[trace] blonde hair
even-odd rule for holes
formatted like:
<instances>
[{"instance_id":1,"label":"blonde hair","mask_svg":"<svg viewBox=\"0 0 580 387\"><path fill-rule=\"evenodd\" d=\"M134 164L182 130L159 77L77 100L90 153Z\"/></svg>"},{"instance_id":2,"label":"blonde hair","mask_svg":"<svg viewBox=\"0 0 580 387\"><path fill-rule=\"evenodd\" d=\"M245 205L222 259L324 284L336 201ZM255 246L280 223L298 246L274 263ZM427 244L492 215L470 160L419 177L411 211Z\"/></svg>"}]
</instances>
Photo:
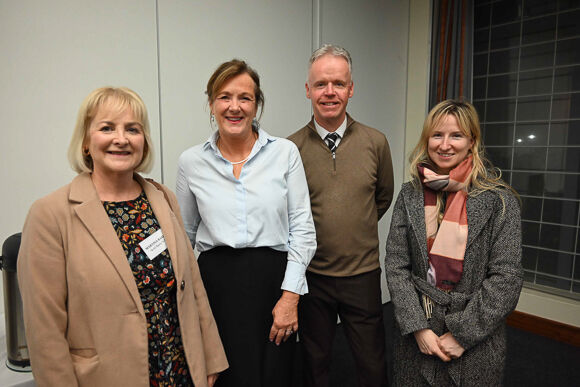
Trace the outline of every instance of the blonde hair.
<instances>
[{"instance_id":1,"label":"blonde hair","mask_svg":"<svg viewBox=\"0 0 580 387\"><path fill-rule=\"evenodd\" d=\"M87 144L89 127L99 108L106 103L112 104L112 106L116 111L121 112L129 108L142 126L145 139L145 144L141 163L134 169L138 172L150 172L153 162L153 152L147 110L143 101L136 92L126 87L101 87L91 92L82 103L78 113L76 123L68 150L68 158L71 166L77 173L92 172L93 168L93 162L91 156L82 152Z\"/></svg>"},{"instance_id":2,"label":"blonde hair","mask_svg":"<svg viewBox=\"0 0 580 387\"><path fill-rule=\"evenodd\" d=\"M493 166L491 162L484 155L479 118L474 106L467 102L455 100L444 100L431 109L425 120L419 142L414 149L409 158L410 166L410 173L412 177L413 185L417 188L422 187L417 167L423 163L434 169L435 165L428 155L428 142L433 130L441 125L447 115L451 115L456 118L460 130L467 138L472 140L473 144L469 152L472 156L473 162L472 170L467 179L469 195L475 196L485 191L502 189L506 189L518 196L515 190L501 179L501 171ZM438 192L437 208L441 208L441 192Z\"/></svg>"}]
</instances>

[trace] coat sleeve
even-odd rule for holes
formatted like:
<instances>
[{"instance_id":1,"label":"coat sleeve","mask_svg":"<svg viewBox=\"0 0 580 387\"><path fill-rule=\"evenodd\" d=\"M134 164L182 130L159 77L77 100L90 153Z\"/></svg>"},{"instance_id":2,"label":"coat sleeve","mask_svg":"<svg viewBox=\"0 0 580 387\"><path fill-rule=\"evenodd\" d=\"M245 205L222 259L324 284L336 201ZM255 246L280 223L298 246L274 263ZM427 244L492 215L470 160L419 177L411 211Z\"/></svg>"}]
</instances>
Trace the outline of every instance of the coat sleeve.
<instances>
[{"instance_id":1,"label":"coat sleeve","mask_svg":"<svg viewBox=\"0 0 580 387\"><path fill-rule=\"evenodd\" d=\"M404 203L403 193L402 190L396 201L391 222L389 235L387 241L385 261L385 269L387 282L394 308L394 314L403 336L421 329L430 328L420 303L418 294L411 280L412 266L414 257L411 256L412 249L409 245L411 238L407 213Z\"/></svg>"},{"instance_id":2,"label":"coat sleeve","mask_svg":"<svg viewBox=\"0 0 580 387\"><path fill-rule=\"evenodd\" d=\"M33 204L24 225L18 259L18 276L23 305L24 318L27 341L34 378L37 386L78 386L66 337L68 320L67 303L66 253L61 230L62 220L55 216L48 204L41 199Z\"/></svg>"},{"instance_id":3,"label":"coat sleeve","mask_svg":"<svg viewBox=\"0 0 580 387\"><path fill-rule=\"evenodd\" d=\"M501 192L502 200L498 200L499 204L494 218L491 246L489 253L486 278L462 311L446 314L445 322L449 330L458 341L465 349L469 349L489 336L506 318L509 313L515 309L523 282L523 269L521 263L521 224L519 203L513 195Z\"/></svg>"},{"instance_id":4,"label":"coat sleeve","mask_svg":"<svg viewBox=\"0 0 580 387\"><path fill-rule=\"evenodd\" d=\"M389 145L387 140L385 137L384 142L379 151L379 166L377 174L377 182L375 194L375 199L378 215L378 219L380 220L392 203L394 186L393 177L393 171L391 155Z\"/></svg>"},{"instance_id":5,"label":"coat sleeve","mask_svg":"<svg viewBox=\"0 0 580 387\"><path fill-rule=\"evenodd\" d=\"M204 353L206 365L206 371L208 375L224 371L229 366L226 357L214 317L213 316L192 246L188 243L189 260L193 281L193 286L197 308L199 312L199 319L203 341ZM183 222L175 194L165 187L163 187L171 208L178 219L181 227L183 228Z\"/></svg>"}]
</instances>

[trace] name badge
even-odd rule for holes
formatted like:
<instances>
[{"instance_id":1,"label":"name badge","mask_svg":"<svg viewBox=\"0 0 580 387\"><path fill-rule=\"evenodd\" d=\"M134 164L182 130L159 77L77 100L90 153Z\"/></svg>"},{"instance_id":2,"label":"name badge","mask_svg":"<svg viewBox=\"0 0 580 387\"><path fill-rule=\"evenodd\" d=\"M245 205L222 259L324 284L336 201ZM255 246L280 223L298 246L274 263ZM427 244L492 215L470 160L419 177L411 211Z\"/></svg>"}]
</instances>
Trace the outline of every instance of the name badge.
<instances>
[{"instance_id":1,"label":"name badge","mask_svg":"<svg viewBox=\"0 0 580 387\"><path fill-rule=\"evenodd\" d=\"M167 248L165 240L161 228L138 244L146 254L149 259L152 260L165 250Z\"/></svg>"}]
</instances>

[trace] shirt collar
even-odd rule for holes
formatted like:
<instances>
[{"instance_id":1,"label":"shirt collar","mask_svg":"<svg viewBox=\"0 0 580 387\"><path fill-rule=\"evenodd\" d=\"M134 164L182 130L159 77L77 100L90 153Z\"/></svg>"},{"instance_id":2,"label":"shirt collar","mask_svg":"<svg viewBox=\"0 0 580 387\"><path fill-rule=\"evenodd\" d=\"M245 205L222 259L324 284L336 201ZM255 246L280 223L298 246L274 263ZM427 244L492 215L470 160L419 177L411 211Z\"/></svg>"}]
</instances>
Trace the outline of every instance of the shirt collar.
<instances>
[{"instance_id":1,"label":"shirt collar","mask_svg":"<svg viewBox=\"0 0 580 387\"><path fill-rule=\"evenodd\" d=\"M277 138L269 134L260 127L258 130L258 138L255 143L249 158L250 160L259 150L270 142L275 141ZM217 140L219 135L219 131L215 130L209 137L203 145L204 149L211 148L216 155L221 155L217 146Z\"/></svg>"},{"instance_id":2,"label":"shirt collar","mask_svg":"<svg viewBox=\"0 0 580 387\"><path fill-rule=\"evenodd\" d=\"M318 123L315 118L313 119L316 130L320 137L324 140L326 137L330 132L320 125ZM337 133L342 139L344 136L344 134L346 130L347 125L347 120L346 115L344 120L334 133Z\"/></svg>"}]
</instances>

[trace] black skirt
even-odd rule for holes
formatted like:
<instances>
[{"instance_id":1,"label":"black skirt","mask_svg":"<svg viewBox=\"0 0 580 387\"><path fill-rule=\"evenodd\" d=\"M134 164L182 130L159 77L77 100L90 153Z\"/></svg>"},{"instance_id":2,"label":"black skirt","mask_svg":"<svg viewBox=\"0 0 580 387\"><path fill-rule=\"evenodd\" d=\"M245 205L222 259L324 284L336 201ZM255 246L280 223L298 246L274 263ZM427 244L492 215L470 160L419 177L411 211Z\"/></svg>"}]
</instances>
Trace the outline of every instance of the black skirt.
<instances>
[{"instance_id":1,"label":"black skirt","mask_svg":"<svg viewBox=\"0 0 580 387\"><path fill-rule=\"evenodd\" d=\"M221 374L215 386L255 387L290 386L292 382L292 370L296 340L294 335L278 346L269 341L269 334L273 321L272 310L282 293L280 287L284 278L287 261L287 253L274 250L266 247L237 249L221 246L201 253L198 262L204 284L230 367Z\"/></svg>"}]
</instances>

